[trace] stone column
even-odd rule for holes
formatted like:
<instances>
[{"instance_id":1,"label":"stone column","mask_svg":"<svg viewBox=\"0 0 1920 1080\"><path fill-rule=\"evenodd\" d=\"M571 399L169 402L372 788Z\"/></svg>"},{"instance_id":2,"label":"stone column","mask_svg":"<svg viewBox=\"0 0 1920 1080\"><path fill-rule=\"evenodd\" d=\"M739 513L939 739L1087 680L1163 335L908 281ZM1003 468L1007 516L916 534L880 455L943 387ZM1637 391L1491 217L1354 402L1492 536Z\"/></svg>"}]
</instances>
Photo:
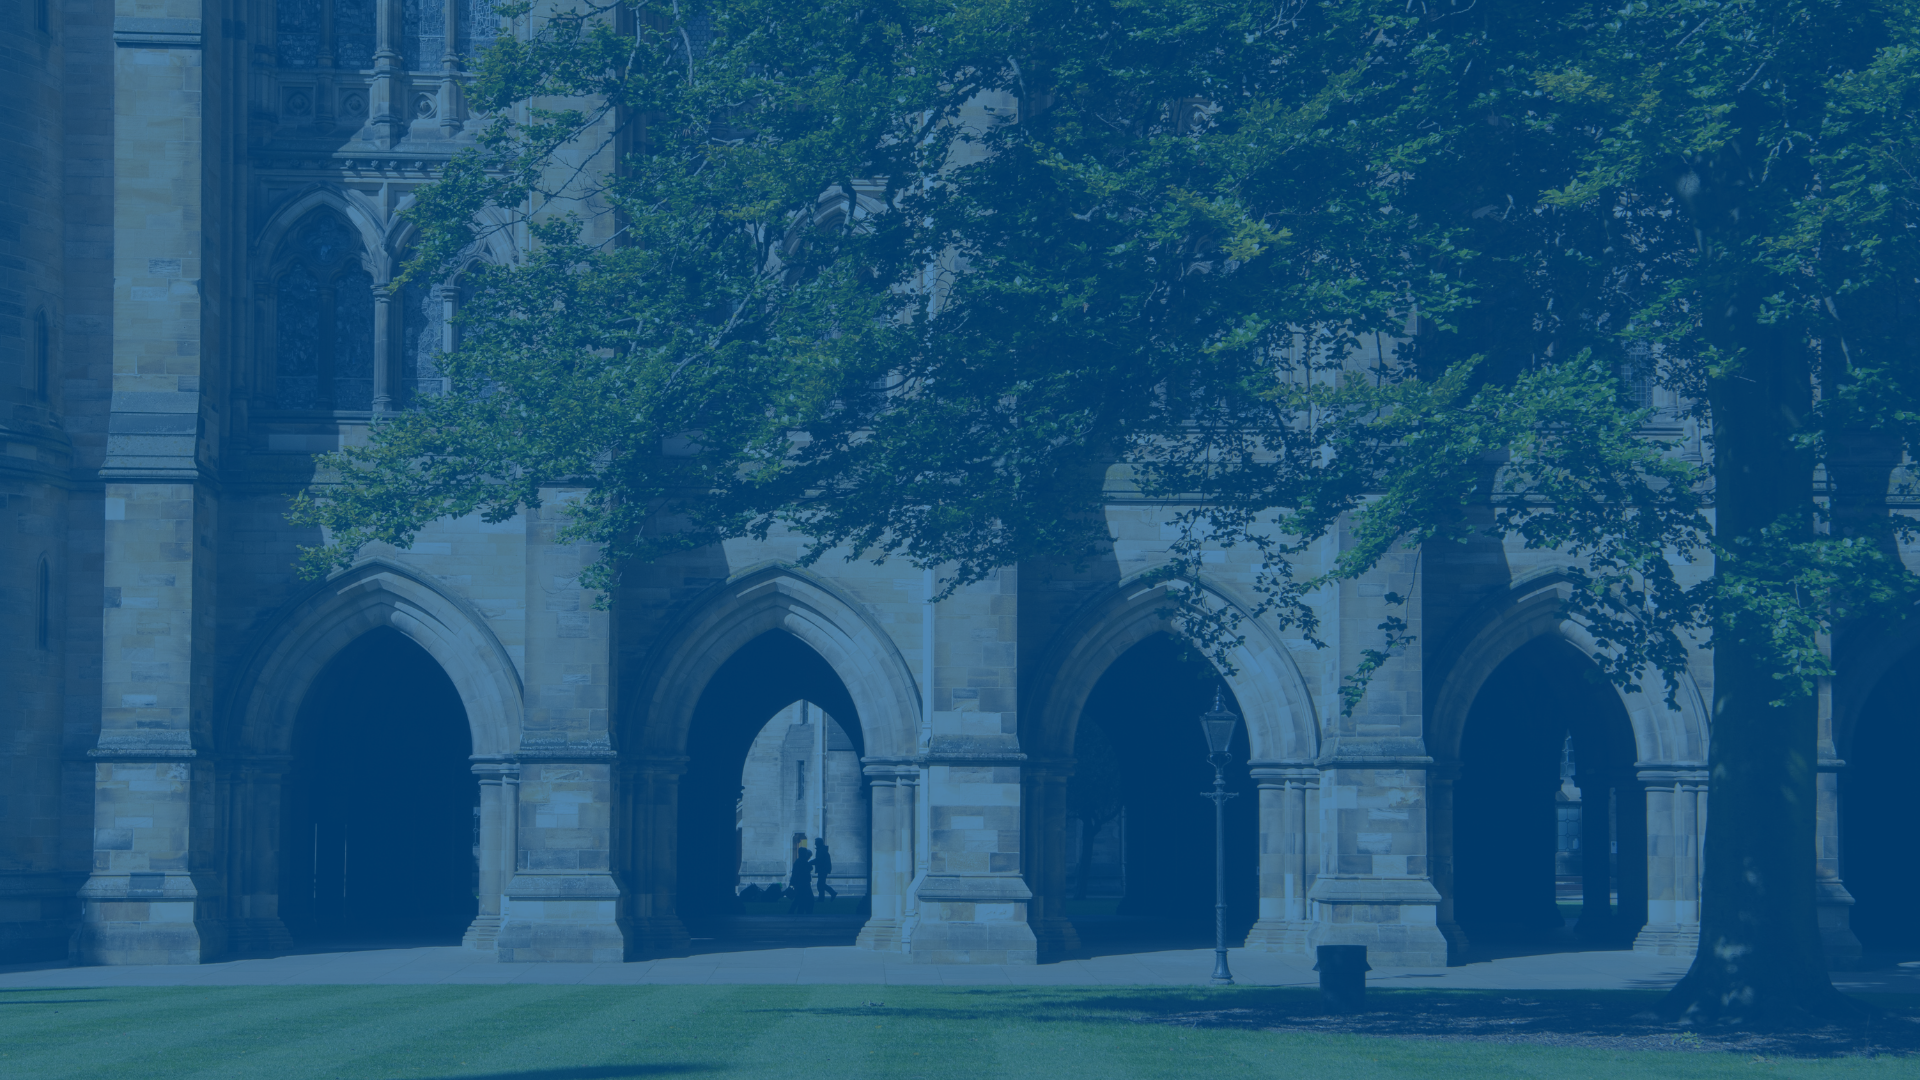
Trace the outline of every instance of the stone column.
<instances>
[{"instance_id":1,"label":"stone column","mask_svg":"<svg viewBox=\"0 0 1920 1080\"><path fill-rule=\"evenodd\" d=\"M1603 940L1613 933L1611 854L1613 848L1611 802L1612 778L1604 773L1583 770L1574 779L1581 792L1582 906L1575 930L1581 937L1590 940Z\"/></svg>"},{"instance_id":2,"label":"stone column","mask_svg":"<svg viewBox=\"0 0 1920 1080\"><path fill-rule=\"evenodd\" d=\"M913 786L899 782L900 772L918 772L909 764L868 758L863 764L871 795L870 839L870 916L856 942L862 948L895 953L901 950L902 921L905 915L904 899L913 876L912 847L902 821L911 817L912 807L901 802L912 798Z\"/></svg>"},{"instance_id":3,"label":"stone column","mask_svg":"<svg viewBox=\"0 0 1920 1080\"><path fill-rule=\"evenodd\" d=\"M475 763L471 769L479 778L481 805L478 914L463 937L463 944L470 948L494 950L501 921L502 896L515 868L517 845L514 826L517 815L518 791L518 770L516 764L500 760L482 760Z\"/></svg>"},{"instance_id":4,"label":"stone column","mask_svg":"<svg viewBox=\"0 0 1920 1080\"><path fill-rule=\"evenodd\" d=\"M1846 763L1826 750L1825 745L1817 765L1816 784L1816 894L1817 915L1824 949L1829 969L1848 970L1859 966L1863 948L1850 926L1850 913L1855 901L1841 879L1839 775Z\"/></svg>"},{"instance_id":5,"label":"stone column","mask_svg":"<svg viewBox=\"0 0 1920 1080\"><path fill-rule=\"evenodd\" d=\"M1647 921L1634 940L1634 950L1665 955L1692 955L1698 947L1699 915L1700 841L1704 830L1703 810L1707 781L1706 769L1691 765L1642 765L1636 774L1645 791L1647 860Z\"/></svg>"},{"instance_id":6,"label":"stone column","mask_svg":"<svg viewBox=\"0 0 1920 1080\"><path fill-rule=\"evenodd\" d=\"M685 955L691 938L677 914L678 785L688 763L685 757L649 758L629 765L628 789L622 801L626 808L627 839L624 848L631 871L626 922L629 937L628 960Z\"/></svg>"},{"instance_id":7,"label":"stone column","mask_svg":"<svg viewBox=\"0 0 1920 1080\"><path fill-rule=\"evenodd\" d=\"M1066 845L1067 790L1071 777L1071 764L1051 762L1039 766L1030 763L1023 771L1026 782L1023 798L1025 806L1024 860L1028 885L1033 894L1028 919L1042 957L1056 957L1079 949L1077 933L1062 906L1066 898L1066 864L1072 856Z\"/></svg>"},{"instance_id":8,"label":"stone column","mask_svg":"<svg viewBox=\"0 0 1920 1080\"><path fill-rule=\"evenodd\" d=\"M1436 910L1436 924L1447 945L1449 965L1465 964L1470 941L1456 919L1456 884L1454 807L1455 787L1460 774L1459 762L1436 762L1428 771L1428 788L1430 831L1430 864L1433 883L1441 898Z\"/></svg>"},{"instance_id":9,"label":"stone column","mask_svg":"<svg viewBox=\"0 0 1920 1080\"><path fill-rule=\"evenodd\" d=\"M94 749L94 823L92 874L80 891L82 919L69 951L81 963L198 963L224 949L224 856L219 847L220 777L204 752L212 743L216 513L205 475L217 465L220 415L201 406L202 357L225 347L225 319L201 300L225 287L221 237L209 231L204 205L221 205L231 178L229 141L209 142L208 126L224 123L232 104L206 92L202 6L196 0L118 1L114 20L113 323L112 392L102 469L104 531L100 733Z\"/></svg>"},{"instance_id":10,"label":"stone column","mask_svg":"<svg viewBox=\"0 0 1920 1080\"><path fill-rule=\"evenodd\" d=\"M395 46L396 32L401 15L399 0L377 0L377 23L374 59L374 74L369 93L369 123L374 136L373 141L383 149L391 149L406 136L410 119L401 99L404 95L404 88L401 84L401 55Z\"/></svg>"},{"instance_id":11,"label":"stone column","mask_svg":"<svg viewBox=\"0 0 1920 1080\"><path fill-rule=\"evenodd\" d=\"M373 288L373 384L371 398L371 412L378 414L393 412L393 345L397 332L392 315L395 289L390 285L380 285Z\"/></svg>"},{"instance_id":12,"label":"stone column","mask_svg":"<svg viewBox=\"0 0 1920 1080\"><path fill-rule=\"evenodd\" d=\"M1035 963L1038 945L1027 918L1032 895L1023 876L1023 769L1027 762L1018 742L1017 570L1004 568L937 605L930 616L938 619L930 722L921 764L927 817L919 826L928 842L907 951L917 961L944 963Z\"/></svg>"},{"instance_id":13,"label":"stone column","mask_svg":"<svg viewBox=\"0 0 1920 1080\"><path fill-rule=\"evenodd\" d=\"M288 761L279 758L245 760L238 765L238 781L230 787L231 813L228 820L229 884L228 938L230 949L237 954L277 954L290 950L293 942L279 915L282 791Z\"/></svg>"},{"instance_id":14,"label":"stone column","mask_svg":"<svg viewBox=\"0 0 1920 1080\"><path fill-rule=\"evenodd\" d=\"M1427 768L1431 760L1423 758L1329 761L1322 765L1319 831L1322 843L1319 873L1307 896L1312 905L1308 945L1367 945L1374 966L1441 967L1448 963L1448 942L1437 926L1440 894L1428 876Z\"/></svg>"},{"instance_id":15,"label":"stone column","mask_svg":"<svg viewBox=\"0 0 1920 1080\"><path fill-rule=\"evenodd\" d=\"M579 489L543 487L541 507L526 511L526 587L528 614L519 776L516 867L505 888L496 948L500 961L618 961L627 955L620 889L613 873L615 755L609 739L609 693L611 677L611 632L607 613L595 607L596 594L581 588L580 569L598 554L594 547L564 543L558 535L568 520L564 507L582 495Z\"/></svg>"},{"instance_id":16,"label":"stone column","mask_svg":"<svg viewBox=\"0 0 1920 1080\"><path fill-rule=\"evenodd\" d=\"M1306 896L1312 885L1314 869L1308 803L1309 792L1317 790L1319 771L1310 765L1262 762L1252 762L1251 774L1258 786L1259 810L1259 917L1246 938L1246 948L1277 952L1305 953L1309 931Z\"/></svg>"}]
</instances>

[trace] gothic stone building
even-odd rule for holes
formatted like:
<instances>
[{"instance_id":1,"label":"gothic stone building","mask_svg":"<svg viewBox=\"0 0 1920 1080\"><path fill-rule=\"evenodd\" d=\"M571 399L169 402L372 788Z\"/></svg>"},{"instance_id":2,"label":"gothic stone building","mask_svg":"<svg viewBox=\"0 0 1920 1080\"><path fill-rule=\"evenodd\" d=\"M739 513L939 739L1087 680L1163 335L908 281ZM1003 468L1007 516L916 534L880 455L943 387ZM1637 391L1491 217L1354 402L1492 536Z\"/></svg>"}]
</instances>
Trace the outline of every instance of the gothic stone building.
<instances>
[{"instance_id":1,"label":"gothic stone building","mask_svg":"<svg viewBox=\"0 0 1920 1080\"><path fill-rule=\"evenodd\" d=\"M1483 937L1577 929L1618 945L1682 955L1696 947L1710 665L1698 657L1677 701L1593 679L1593 641L1562 615L1554 560L1491 541L1404 554L1318 598L1329 649L1255 624L1225 678L1198 677L1167 640L1159 589L1143 583L1171 537L1155 505L1115 506L1112 550L1081 570L1021 564L933 605L930 573L832 560L801 570L797 539L729 544L630 572L604 609L576 583L585 552L555 543L551 508L500 523L441 521L407 550L369 550L354 569L315 583L293 573L298 548L319 539L283 516L322 452L363 436L370 417L434 389L432 356L452 339L458 287L392 288L409 236L398 211L471 134L454 57L484 45L499 25L481 0L5 0L0 9L0 499L0 962L191 963L352 937L463 941L506 962L637 958L676 953L813 827L781 784L812 759L826 775L839 878L859 905L858 945L932 962L1023 963L1069 952L1100 918L1203 918L1211 900L1204 750L1193 720L1220 681L1240 716L1228 837L1238 935L1257 950L1360 942L1378 965L1443 965ZM1899 936L1915 881L1901 770L1914 752L1912 634L1867 640L1823 701L1819 882L1829 946L1840 959ZM1122 822L1081 822L1072 776L1091 724L1109 747L1126 803ZM1337 692L1385 616L1396 593L1416 635L1349 717ZM1250 565L1230 550L1199 583L1222 604L1247 605ZM788 755L797 701L834 727ZM1125 895L1095 914L1076 883L1086 875ZM1304 557L1324 566L1343 540L1334 535Z\"/></svg>"}]
</instances>

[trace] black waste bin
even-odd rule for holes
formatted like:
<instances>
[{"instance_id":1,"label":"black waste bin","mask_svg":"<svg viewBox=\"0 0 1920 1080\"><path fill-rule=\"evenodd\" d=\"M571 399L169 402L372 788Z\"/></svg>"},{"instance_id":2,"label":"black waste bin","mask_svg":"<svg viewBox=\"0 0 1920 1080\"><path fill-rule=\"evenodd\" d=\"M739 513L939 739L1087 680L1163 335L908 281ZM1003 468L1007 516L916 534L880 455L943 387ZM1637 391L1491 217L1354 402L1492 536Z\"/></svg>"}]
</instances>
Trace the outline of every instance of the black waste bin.
<instances>
[{"instance_id":1,"label":"black waste bin","mask_svg":"<svg viewBox=\"0 0 1920 1080\"><path fill-rule=\"evenodd\" d=\"M1363 945L1322 945L1317 947L1317 962L1314 969L1319 973L1323 1003L1329 1011L1339 1013L1361 1012L1365 1010L1366 972L1371 970L1366 958L1367 947Z\"/></svg>"}]
</instances>

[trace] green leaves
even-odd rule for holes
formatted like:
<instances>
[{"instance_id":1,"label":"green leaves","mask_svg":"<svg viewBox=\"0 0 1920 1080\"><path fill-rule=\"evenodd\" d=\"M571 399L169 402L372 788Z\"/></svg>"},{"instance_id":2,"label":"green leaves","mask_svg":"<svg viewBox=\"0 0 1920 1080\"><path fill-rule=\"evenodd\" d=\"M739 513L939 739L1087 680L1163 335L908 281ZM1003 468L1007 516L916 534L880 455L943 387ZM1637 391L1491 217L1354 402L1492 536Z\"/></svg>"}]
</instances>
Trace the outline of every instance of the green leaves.
<instances>
[{"instance_id":1,"label":"green leaves","mask_svg":"<svg viewBox=\"0 0 1920 1080\"><path fill-rule=\"evenodd\" d=\"M1253 5L1227 0L994 0L986 5L648 2L557 15L488 54L472 93L497 119L414 205L414 280L461 283L460 344L442 362L453 389L376 425L370 446L341 453L295 513L330 530L309 570L346 565L364 542L406 543L425 522L452 513L505 518L559 479L587 487L567 536L604 545L589 580L605 587L625 560L783 529L808 537L807 557L897 558L941 568L948 590L1022 559L1084 560L1110 543L1104 513L1114 500L1163 499L1178 532L1164 576L1195 579L1224 547L1257 552L1256 614L1316 635L1315 589L1371 571L1397 549L1490 536L1559 559L1580 618L1624 686L1662 670L1671 695L1691 644L1734 623L1778 626L1779 671L1806 673L1836 612L1893 611L1895 562L1773 544L1707 505L1733 490L1698 459L1699 428L1748 408L1726 395L1749 379L1821 387L1792 417L1798 457L1761 463L1798 483L1834 432L1866 427L1897 443L1913 435L1914 203L1916 49L1906 6L1802 0L1766 9L1684 0L1629 5ZM1222 663L1239 632L1236 617L1186 589L1177 610L1190 636ZM1656 440L1618 373L1652 361L1669 390ZM1348 684L1348 708L1407 632L1391 615ZM1295 572L1303 552L1344 527L1347 542L1331 565ZM1787 581L1805 585L1793 611L1766 609Z\"/></svg>"}]
</instances>

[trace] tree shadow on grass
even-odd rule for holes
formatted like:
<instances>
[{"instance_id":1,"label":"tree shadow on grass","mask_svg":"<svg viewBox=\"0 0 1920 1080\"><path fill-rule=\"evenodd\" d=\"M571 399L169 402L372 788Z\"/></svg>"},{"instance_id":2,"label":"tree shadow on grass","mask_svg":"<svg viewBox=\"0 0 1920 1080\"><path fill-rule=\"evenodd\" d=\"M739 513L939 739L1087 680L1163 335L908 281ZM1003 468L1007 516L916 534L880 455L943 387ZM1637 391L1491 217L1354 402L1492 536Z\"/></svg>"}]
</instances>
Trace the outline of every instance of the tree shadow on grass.
<instances>
[{"instance_id":1,"label":"tree shadow on grass","mask_svg":"<svg viewBox=\"0 0 1920 1080\"><path fill-rule=\"evenodd\" d=\"M1690 1031L1660 1020L1650 1012L1663 996L1660 991L1521 991L1370 988L1367 1012L1345 1015L1326 1014L1316 988L1240 988L1216 990L1116 990L1093 993L1069 989L980 987L943 991L960 997L966 1004L943 1008L914 993L912 1003L760 1010L765 1012L840 1017L885 1016L895 1020L1144 1025L1617 1050L1712 1051L1771 1057L1920 1056L1920 1002L1909 996L1884 996L1874 1002L1882 1011L1860 1024L1788 1032Z\"/></svg>"},{"instance_id":2,"label":"tree shadow on grass","mask_svg":"<svg viewBox=\"0 0 1920 1080\"><path fill-rule=\"evenodd\" d=\"M521 1068L512 1072L454 1072L445 1076L427 1076L421 1080L625 1080L630 1076L683 1076L692 1072L714 1072L716 1067L680 1061L664 1061L647 1065L580 1065L570 1068Z\"/></svg>"},{"instance_id":3,"label":"tree shadow on grass","mask_svg":"<svg viewBox=\"0 0 1920 1080\"><path fill-rule=\"evenodd\" d=\"M1920 1053L1920 1003L1892 997L1878 1002L1881 1012L1860 1023L1790 1031L1694 1031L1664 1021L1651 1012L1663 995L1657 991L1520 991L1369 988L1366 1012L1338 1015L1325 1013L1316 989L1252 989L1225 995L1150 992L1081 998L1071 1008L1103 1012L1139 1023L1201 1028L1231 1028L1430 1040L1623 1050L1710 1051L1791 1057L1912 1056Z\"/></svg>"}]
</instances>

